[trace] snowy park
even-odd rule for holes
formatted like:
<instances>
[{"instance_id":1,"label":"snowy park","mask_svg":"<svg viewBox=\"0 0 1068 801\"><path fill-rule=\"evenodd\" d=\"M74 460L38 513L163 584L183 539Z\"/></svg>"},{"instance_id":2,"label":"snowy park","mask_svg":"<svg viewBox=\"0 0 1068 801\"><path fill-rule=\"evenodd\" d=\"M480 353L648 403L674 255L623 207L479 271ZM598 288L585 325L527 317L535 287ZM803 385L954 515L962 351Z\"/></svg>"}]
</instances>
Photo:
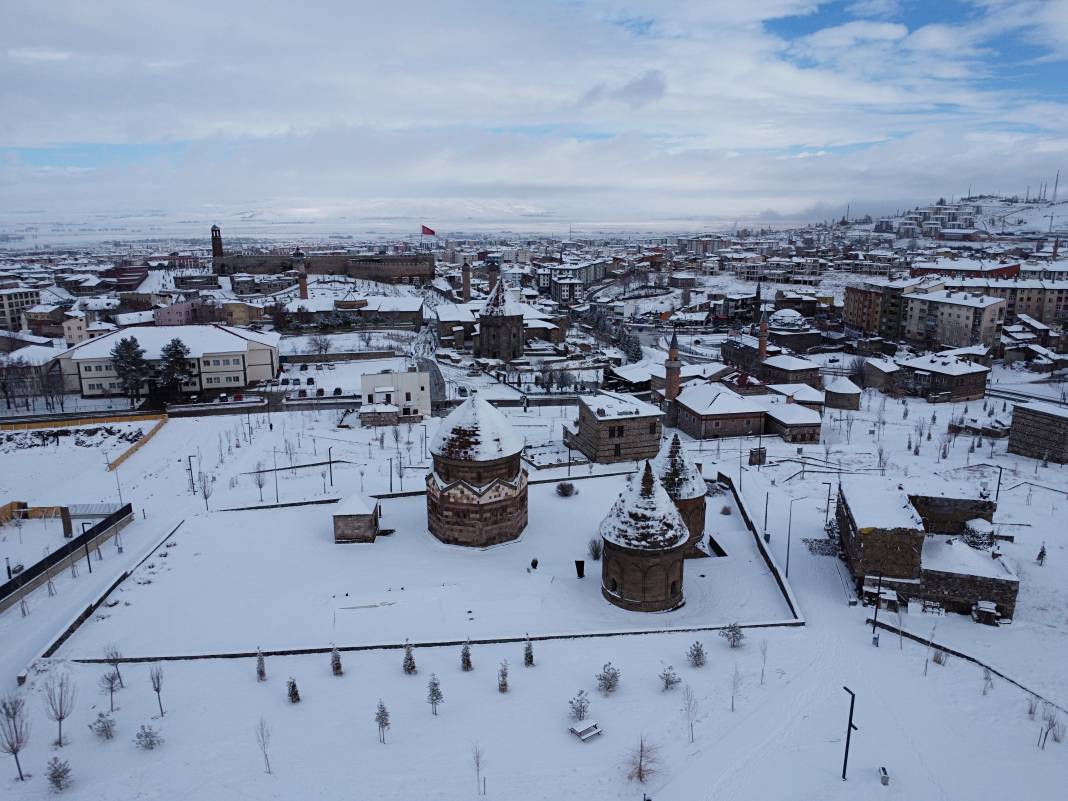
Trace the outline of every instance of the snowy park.
<instances>
[{"instance_id":1,"label":"snowy park","mask_svg":"<svg viewBox=\"0 0 1068 801\"><path fill-rule=\"evenodd\" d=\"M18 800L44 797L44 764L57 753L74 767L71 798L114 798L116 785L147 798L169 798L179 783L190 797L294 797L313 783L319 796L475 798L484 778L486 798L699 798L1010 798L1023 774L1038 794L1053 794L1065 780L1059 742L1035 747L1046 715L1066 713L1034 696L1063 704L1068 687L1058 661L1033 658L1040 649L1065 650L1065 567L1055 514L1065 486L1063 469L1006 454L1004 442L942 437L963 406L891 401L865 395L859 411L827 413L824 444L797 447L770 436L683 443L706 477L730 476L796 596L804 625L766 626L791 621L790 610L730 493L712 483L705 529L727 555L685 560L685 605L656 615L627 612L605 602L588 543L636 464L535 467L530 463L529 524L516 541L477 550L442 544L427 532L424 446L442 420L394 429L338 428L338 410L173 419L115 472L106 466L128 446L106 445L107 458L64 437L46 461L30 449L0 454L6 496L41 504L65 500L132 503L138 518L123 531L124 553L106 545L93 573L59 577L56 597L32 594L25 618L15 607L0 614L0 635L16 644L0 661L9 682L28 666L58 632L122 570L130 574L49 660L37 660L24 685L33 734L20 759L34 778L19 784L7 759L5 785ZM1002 472L995 528L1014 535L1000 546L1022 583L1012 626L981 627L962 615L888 614L880 619L916 636L914 640L885 630L873 648L869 607L848 605L852 591L839 561L825 548L828 486L852 472L995 488ZM334 544L331 502L354 493L380 496L382 533L374 543ZM557 441L573 406L503 410L512 426L533 446ZM45 714L48 679L67 674L78 690L61 749L53 745L56 723ZM582 691L601 734L584 743L572 734L571 701ZM847 782L841 780L848 698L843 685L858 695ZM110 648L132 661L117 663L126 686L113 694L100 686ZM1012 682L960 657L941 658L927 640L982 660ZM644 784L629 778L640 742L651 756ZM87 727L103 712L114 718L114 740L103 740ZM159 731L163 743L147 751L133 742L142 724ZM617 690L602 693L597 678L609 661L621 674ZM374 717L379 698L391 717L382 744ZM733 649L719 631L737 621L745 638ZM262 720L268 731L269 774L255 733ZM427 699L431 675L444 695L435 715ZM404 642L414 644L415 675L402 670ZM767 464L746 465L749 447L767 447ZM707 654L704 666L692 666L687 654L696 640ZM473 671L461 669L461 643L470 639ZM332 771L341 763L352 766L352 782L338 782ZM264 650L266 681L257 681L255 650ZM159 698L150 684L153 665L164 671ZM332 673L330 650L338 646L343 675ZM569 478L578 492L565 498L554 487ZM530 636L535 665L524 666L524 640ZM1051 556L1043 567L1033 561L1043 541ZM500 667L508 661L507 692L499 691ZM289 700L289 678L295 681L300 702ZM585 560L585 578L576 577L576 559ZM665 690L664 674L680 680Z\"/></svg>"}]
</instances>

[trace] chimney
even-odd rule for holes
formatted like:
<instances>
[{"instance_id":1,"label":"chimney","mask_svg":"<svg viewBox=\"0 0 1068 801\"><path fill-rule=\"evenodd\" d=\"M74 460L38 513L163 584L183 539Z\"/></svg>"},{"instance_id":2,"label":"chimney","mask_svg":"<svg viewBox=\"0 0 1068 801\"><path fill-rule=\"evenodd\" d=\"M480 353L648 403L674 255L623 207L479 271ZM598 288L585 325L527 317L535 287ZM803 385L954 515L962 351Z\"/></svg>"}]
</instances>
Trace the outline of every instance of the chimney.
<instances>
[{"instance_id":1,"label":"chimney","mask_svg":"<svg viewBox=\"0 0 1068 801\"><path fill-rule=\"evenodd\" d=\"M471 301L471 268L469 264L465 259L461 269L462 277L462 302L467 303Z\"/></svg>"},{"instance_id":2,"label":"chimney","mask_svg":"<svg viewBox=\"0 0 1068 801\"><path fill-rule=\"evenodd\" d=\"M308 293L307 276L305 272L301 271L298 276L299 290L299 298L305 300L309 297Z\"/></svg>"},{"instance_id":3,"label":"chimney","mask_svg":"<svg viewBox=\"0 0 1068 801\"><path fill-rule=\"evenodd\" d=\"M796 402L793 394L788 394L785 401L788 404L793 404Z\"/></svg>"}]
</instances>

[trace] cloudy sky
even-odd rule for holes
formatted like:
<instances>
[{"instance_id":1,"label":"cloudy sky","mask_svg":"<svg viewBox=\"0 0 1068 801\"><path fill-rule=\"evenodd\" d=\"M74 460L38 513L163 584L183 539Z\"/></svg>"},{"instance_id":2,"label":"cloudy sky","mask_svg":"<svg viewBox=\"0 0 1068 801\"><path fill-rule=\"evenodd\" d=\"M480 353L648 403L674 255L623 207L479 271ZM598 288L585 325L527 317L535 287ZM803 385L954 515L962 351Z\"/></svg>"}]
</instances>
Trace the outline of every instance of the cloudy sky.
<instances>
[{"instance_id":1,"label":"cloudy sky","mask_svg":"<svg viewBox=\"0 0 1068 801\"><path fill-rule=\"evenodd\" d=\"M614 223L767 217L822 218L845 205L873 213L968 191L1024 191L1068 164L1068 0L721 0L542 0L369 2L365 0L119 2L108 0L5 0L0 41L0 212L9 217L156 209L174 217L234 219L240 215L317 220L525 221Z\"/></svg>"}]
</instances>

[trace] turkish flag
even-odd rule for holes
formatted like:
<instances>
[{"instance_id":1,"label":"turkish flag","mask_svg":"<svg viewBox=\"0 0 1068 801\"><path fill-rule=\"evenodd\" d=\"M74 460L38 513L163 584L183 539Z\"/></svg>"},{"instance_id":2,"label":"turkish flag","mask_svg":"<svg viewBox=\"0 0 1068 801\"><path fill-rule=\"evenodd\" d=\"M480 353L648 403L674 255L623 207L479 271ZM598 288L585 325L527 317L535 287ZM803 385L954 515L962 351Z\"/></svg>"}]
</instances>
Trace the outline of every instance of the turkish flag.
<instances>
[{"instance_id":1,"label":"turkish flag","mask_svg":"<svg viewBox=\"0 0 1068 801\"><path fill-rule=\"evenodd\" d=\"M432 229L422 224L421 229L421 235L435 236L436 232Z\"/></svg>"}]
</instances>

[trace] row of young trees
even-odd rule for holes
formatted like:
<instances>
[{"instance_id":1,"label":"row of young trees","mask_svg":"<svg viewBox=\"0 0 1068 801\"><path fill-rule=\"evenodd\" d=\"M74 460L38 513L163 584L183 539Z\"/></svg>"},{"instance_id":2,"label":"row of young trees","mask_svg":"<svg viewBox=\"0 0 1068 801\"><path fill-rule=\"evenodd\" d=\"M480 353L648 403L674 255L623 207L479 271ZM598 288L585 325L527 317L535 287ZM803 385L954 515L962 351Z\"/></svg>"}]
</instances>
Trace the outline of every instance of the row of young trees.
<instances>
[{"instance_id":1,"label":"row of young trees","mask_svg":"<svg viewBox=\"0 0 1068 801\"><path fill-rule=\"evenodd\" d=\"M24 773L19 755L29 744L31 729L25 699L15 693L0 698L0 752L14 757L19 780L24 781L29 777ZM78 692L69 673L50 674L43 683L42 692L45 715L57 724L57 736L52 745L62 749L69 742L64 734L64 724L72 715L76 707ZM104 659L110 668L99 678L99 688L109 697L109 712L99 712L96 719L88 726L100 740L112 740L115 734L115 694L125 686L119 666L123 656L113 644L106 647ZM71 783L71 769L68 761L55 757L47 764L46 775L54 790L61 791ZM162 745L163 739L157 728L143 723L135 735L134 742L141 749L152 750ZM162 700L163 672L161 664L153 664L149 670L150 685L156 696L161 718L165 716Z\"/></svg>"}]
</instances>

